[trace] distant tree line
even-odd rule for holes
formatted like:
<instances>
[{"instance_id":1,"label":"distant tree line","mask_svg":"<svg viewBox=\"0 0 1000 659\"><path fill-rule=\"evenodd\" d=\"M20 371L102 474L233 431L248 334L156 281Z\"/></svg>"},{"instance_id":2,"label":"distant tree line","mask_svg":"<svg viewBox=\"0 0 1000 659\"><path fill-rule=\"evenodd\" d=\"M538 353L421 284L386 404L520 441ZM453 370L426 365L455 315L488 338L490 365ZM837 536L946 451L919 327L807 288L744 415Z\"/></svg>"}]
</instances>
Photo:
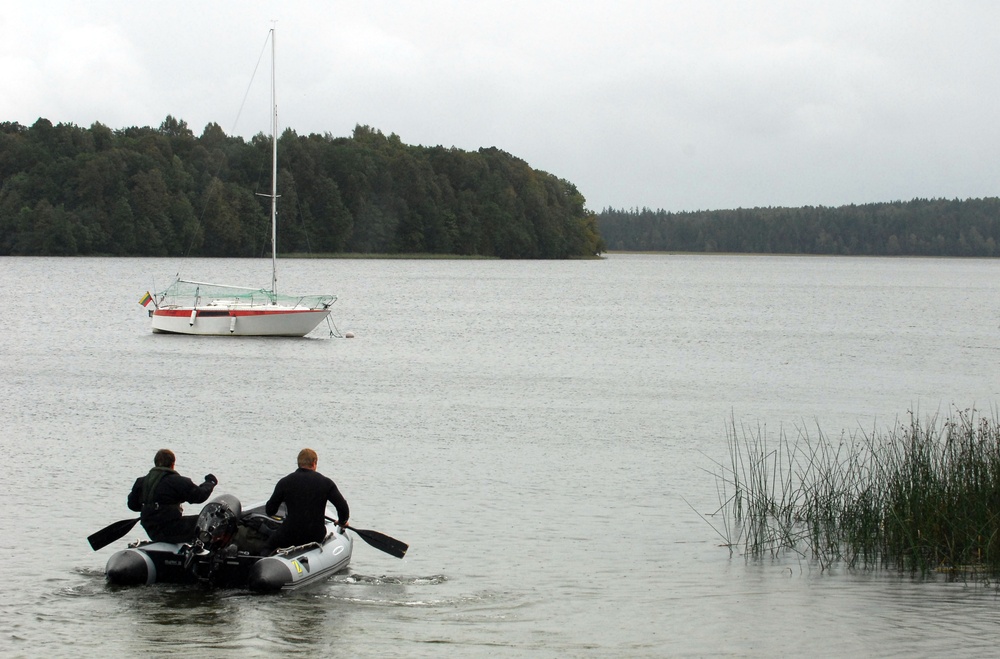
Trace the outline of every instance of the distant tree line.
<instances>
[{"instance_id":1,"label":"distant tree line","mask_svg":"<svg viewBox=\"0 0 1000 659\"><path fill-rule=\"evenodd\" d=\"M599 228L609 250L849 255L1000 256L1000 198L962 200L926 199L834 207L762 208L674 213L646 208L627 210L606 209L599 214Z\"/></svg>"},{"instance_id":2,"label":"distant tree line","mask_svg":"<svg viewBox=\"0 0 1000 659\"><path fill-rule=\"evenodd\" d=\"M256 194L270 194L271 138L260 134L248 140L226 135L217 123L209 124L197 138L183 121L168 116L158 128L136 127L114 130L96 122L89 129L40 119L28 128L16 123L0 123L0 255L258 256L270 253L270 202ZM604 251L595 214L585 209L585 199L573 184L530 167L523 161L494 147L471 153L454 148L410 146L367 126L358 126L351 137L310 134L304 137L287 128L279 138L278 213L278 252L285 253L428 253L519 258L564 258L594 255Z\"/></svg>"}]
</instances>

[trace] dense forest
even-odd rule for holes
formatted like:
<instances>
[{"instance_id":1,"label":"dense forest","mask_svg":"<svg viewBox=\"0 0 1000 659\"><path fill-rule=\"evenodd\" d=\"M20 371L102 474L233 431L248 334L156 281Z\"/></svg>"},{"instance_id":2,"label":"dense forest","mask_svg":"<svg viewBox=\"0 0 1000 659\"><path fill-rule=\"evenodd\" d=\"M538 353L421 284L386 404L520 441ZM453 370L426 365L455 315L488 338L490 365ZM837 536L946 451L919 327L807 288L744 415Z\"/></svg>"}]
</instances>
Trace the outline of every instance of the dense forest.
<instances>
[{"instance_id":1,"label":"dense forest","mask_svg":"<svg viewBox=\"0 0 1000 659\"><path fill-rule=\"evenodd\" d=\"M646 209L620 210L606 209L599 216L599 228L609 250L849 255L1000 256L1000 198L961 200L927 199L835 207L763 208L673 213Z\"/></svg>"},{"instance_id":2,"label":"dense forest","mask_svg":"<svg viewBox=\"0 0 1000 659\"><path fill-rule=\"evenodd\" d=\"M168 116L158 128L136 127L114 130L98 123L86 128L39 119L29 128L16 123L0 123L0 255L258 256L270 253L270 200L256 195L270 193L271 138L260 134L248 140L228 135L216 124L209 124L197 138L184 122ZM585 209L585 200L572 183L533 169L523 161L494 147L473 152L451 148L404 145L398 137L359 125L350 138L311 134L303 137L288 128L279 136L279 253L425 253L520 258L563 258L592 256L604 250L595 214Z\"/></svg>"},{"instance_id":3,"label":"dense forest","mask_svg":"<svg viewBox=\"0 0 1000 659\"><path fill-rule=\"evenodd\" d=\"M606 250L873 255L1000 256L1000 199L925 199L833 207L780 207L671 213L646 209L587 211L584 198L572 183L532 168L524 161L493 147L472 152L452 148L404 145L397 136L359 125L350 137L296 133L287 128L279 138L279 253L442 254L519 258L567 258L593 256ZM209 124L198 138L184 122L168 116L158 128L136 127L114 130L96 122L89 129L40 119L28 128L17 123L0 123L0 255L262 256L270 252L269 202L259 195L270 193L271 139L263 134L248 139L226 135L217 124Z\"/></svg>"}]
</instances>

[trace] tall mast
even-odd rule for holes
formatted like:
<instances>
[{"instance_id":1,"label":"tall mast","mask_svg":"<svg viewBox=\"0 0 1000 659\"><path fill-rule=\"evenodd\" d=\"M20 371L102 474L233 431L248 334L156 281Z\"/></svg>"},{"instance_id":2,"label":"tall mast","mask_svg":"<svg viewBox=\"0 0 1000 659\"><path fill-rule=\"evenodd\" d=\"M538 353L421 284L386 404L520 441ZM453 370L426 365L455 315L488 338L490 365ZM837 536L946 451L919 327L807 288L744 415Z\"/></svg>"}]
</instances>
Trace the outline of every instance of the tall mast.
<instances>
[{"instance_id":1,"label":"tall mast","mask_svg":"<svg viewBox=\"0 0 1000 659\"><path fill-rule=\"evenodd\" d=\"M272 119L272 156L271 201L272 247L272 292L277 296L276 253L276 225L277 203L277 152L278 126L277 107L275 87L275 27L271 29L272 52L271 91Z\"/></svg>"}]
</instances>

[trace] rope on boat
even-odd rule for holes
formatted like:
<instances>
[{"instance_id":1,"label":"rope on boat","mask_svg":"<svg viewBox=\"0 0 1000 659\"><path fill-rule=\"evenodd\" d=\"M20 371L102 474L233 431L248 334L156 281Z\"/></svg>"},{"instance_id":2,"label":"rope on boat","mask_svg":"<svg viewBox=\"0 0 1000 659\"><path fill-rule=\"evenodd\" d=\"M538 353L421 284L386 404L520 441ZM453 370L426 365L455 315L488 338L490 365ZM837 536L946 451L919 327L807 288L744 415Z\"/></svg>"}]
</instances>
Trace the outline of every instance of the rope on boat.
<instances>
[{"instance_id":1,"label":"rope on boat","mask_svg":"<svg viewBox=\"0 0 1000 659\"><path fill-rule=\"evenodd\" d=\"M326 319L328 326L330 330L329 337L332 338L344 338L335 324L331 319L331 315L327 315Z\"/></svg>"},{"instance_id":2,"label":"rope on boat","mask_svg":"<svg viewBox=\"0 0 1000 659\"><path fill-rule=\"evenodd\" d=\"M301 545L277 549L274 554L276 556L286 557L293 553L305 550L310 550L314 548L322 549L322 544L314 541L312 542Z\"/></svg>"}]
</instances>

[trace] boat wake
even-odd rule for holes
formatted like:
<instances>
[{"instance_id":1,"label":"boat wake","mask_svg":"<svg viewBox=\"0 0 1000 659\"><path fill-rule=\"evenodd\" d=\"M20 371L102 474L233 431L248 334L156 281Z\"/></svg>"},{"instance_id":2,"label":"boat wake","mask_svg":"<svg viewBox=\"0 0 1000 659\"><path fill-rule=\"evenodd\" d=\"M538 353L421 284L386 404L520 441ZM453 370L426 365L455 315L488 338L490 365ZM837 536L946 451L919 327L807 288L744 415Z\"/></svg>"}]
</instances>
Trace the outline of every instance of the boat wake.
<instances>
[{"instance_id":1,"label":"boat wake","mask_svg":"<svg viewBox=\"0 0 1000 659\"><path fill-rule=\"evenodd\" d=\"M449 580L445 575L435 575L427 577L411 576L370 576L358 574L351 574L333 578L330 583L360 584L373 585L417 585L421 586L430 585L439 585Z\"/></svg>"},{"instance_id":2,"label":"boat wake","mask_svg":"<svg viewBox=\"0 0 1000 659\"><path fill-rule=\"evenodd\" d=\"M327 589L319 596L357 606L396 608L439 608L466 612L496 609L497 606L508 612L512 606L509 593L483 591L475 593L443 592L436 587L449 585L450 579L444 575L419 576L343 574L334 577L327 582ZM430 591L422 587L433 587Z\"/></svg>"}]
</instances>

